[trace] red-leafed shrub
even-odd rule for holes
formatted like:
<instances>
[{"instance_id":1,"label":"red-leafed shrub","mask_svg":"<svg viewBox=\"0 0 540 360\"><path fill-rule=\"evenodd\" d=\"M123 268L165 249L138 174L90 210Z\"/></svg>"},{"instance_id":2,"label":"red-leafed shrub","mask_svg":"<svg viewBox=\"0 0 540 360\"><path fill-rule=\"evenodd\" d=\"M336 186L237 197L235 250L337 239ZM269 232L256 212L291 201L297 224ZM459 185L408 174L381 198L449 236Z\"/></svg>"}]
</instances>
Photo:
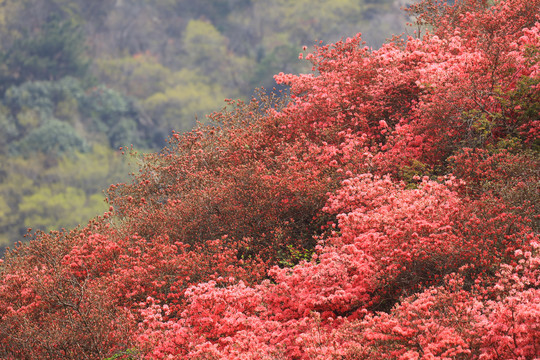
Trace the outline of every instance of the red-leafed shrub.
<instances>
[{"instance_id":1,"label":"red-leafed shrub","mask_svg":"<svg viewBox=\"0 0 540 360\"><path fill-rule=\"evenodd\" d=\"M335 187L339 176L333 168L327 165L315 166L319 155L305 136L298 134L297 138L287 138L281 134L282 123L275 114L274 106L278 106L271 99L263 98L247 104L237 103L232 111L212 115L224 126L204 128L182 135L174 134L169 147L158 154L147 155L140 174L132 184L114 187L109 190L110 201L125 223L124 228L143 237L166 236L173 242L179 241L190 245L199 244L225 236L229 244L237 249L239 258L259 257L274 262L288 247L312 248L314 244L312 237L321 226L316 217L326 200L326 193ZM238 244L242 242L246 243L242 249Z\"/></svg>"},{"instance_id":2,"label":"red-leafed shrub","mask_svg":"<svg viewBox=\"0 0 540 360\"><path fill-rule=\"evenodd\" d=\"M81 262L66 258L80 238L76 232L47 235L38 233L37 239L13 252L9 252L2 266L2 282L0 286L0 357L7 359L53 359L102 358L132 346L133 342L132 336L135 323L134 315L126 308L116 301L116 297L100 279L86 274L82 276L80 269ZM105 259L104 264L114 261L113 259Z\"/></svg>"},{"instance_id":3,"label":"red-leafed shrub","mask_svg":"<svg viewBox=\"0 0 540 360\"><path fill-rule=\"evenodd\" d=\"M331 197L325 211L337 212L338 224L310 262L302 262L292 268L273 268L269 272L273 282L266 281L257 286L247 287L242 283L227 285L227 281L203 283L188 290L186 309L176 320L163 321L161 316L170 312L169 307L152 303L152 308L144 311L145 320L139 340L156 358L165 358L169 355L191 357L204 353L223 358L238 358L247 353L254 358L263 354L281 354L288 358L306 358L317 337L321 347L352 358L395 358L423 354L442 357L455 356L463 358L484 356L488 353L485 343L501 329L514 321L509 316L520 299L526 303L515 311L523 311L537 307L538 244L534 242L535 236L519 219L503 212L486 210L487 202L479 209L479 203L460 200L451 179L445 185L425 180L415 189L405 189L404 184L367 174L344 182L344 187ZM344 348L320 340L337 335L354 339ZM524 292L516 297L514 291L500 293L508 280ZM538 316L523 314L525 325L513 325L530 327ZM499 276L491 271L504 261L514 265L501 265L504 270ZM519 333L523 343L531 343L536 338ZM510 271L518 272L519 276L511 280ZM373 313L377 309L384 309L390 313ZM256 346L259 352L252 353L249 346ZM499 327L491 324L498 321L506 324ZM353 334L343 334L348 328ZM356 324L355 319L364 319Z\"/></svg>"},{"instance_id":4,"label":"red-leafed shrub","mask_svg":"<svg viewBox=\"0 0 540 360\"><path fill-rule=\"evenodd\" d=\"M396 38L377 51L364 47L360 35L319 48L305 57L313 63L313 74L275 76L278 83L290 85L290 96L277 100L262 96L246 104L230 101L228 109L210 116L216 124L181 135L173 132L169 146L159 153L146 155L132 183L111 186L108 194L111 210L82 229L66 233L38 234L32 242L9 252L0 266L0 359L136 359L540 359L539 224L540 0L457 1L451 7L433 0L423 0L409 9L428 30L403 40Z\"/></svg>"}]
</instances>

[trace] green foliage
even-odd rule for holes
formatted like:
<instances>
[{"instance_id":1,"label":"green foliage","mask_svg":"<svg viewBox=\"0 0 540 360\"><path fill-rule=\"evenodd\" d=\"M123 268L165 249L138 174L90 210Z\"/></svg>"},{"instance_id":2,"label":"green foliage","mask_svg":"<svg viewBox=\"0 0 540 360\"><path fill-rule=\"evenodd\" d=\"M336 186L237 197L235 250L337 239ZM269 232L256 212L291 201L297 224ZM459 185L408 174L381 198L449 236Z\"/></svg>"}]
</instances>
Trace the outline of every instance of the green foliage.
<instances>
[{"instance_id":1,"label":"green foliage","mask_svg":"<svg viewBox=\"0 0 540 360\"><path fill-rule=\"evenodd\" d=\"M218 110L222 107L224 98L233 96L230 90L225 90L223 86L230 86L230 82L222 85L216 81L220 68L208 67L207 71L201 71L195 66L191 69L186 68L176 72L159 63L156 58L148 55L139 55L118 59L97 61L102 81L114 83L115 88L139 99L142 108L146 114L150 116L154 128L163 129L167 132L171 130L182 131L191 129L195 123L195 119L203 119L206 114ZM216 59L214 66L220 66ZM117 131L118 135L122 131Z\"/></svg>"},{"instance_id":2,"label":"green foliage","mask_svg":"<svg viewBox=\"0 0 540 360\"><path fill-rule=\"evenodd\" d=\"M317 40L331 41L353 35L360 31L369 34L366 38L370 44L377 45L385 40L380 27L392 27L387 33L403 31L399 28L405 21L398 7L390 0L376 2L363 0L317 1L275 1L271 2L253 1L177 1L161 0L157 1L142 1L126 6L116 7L108 17L111 22L123 24L121 19L130 16L132 21L114 32L119 40L108 39L108 45L115 43L97 62L96 75L103 82L144 102L147 110L148 100L156 94L165 94L177 86L187 86L173 74L187 69L203 77L200 82L209 81L220 86L225 97L249 99L253 88L263 86L270 89L274 86L273 75L280 72L309 72L311 64L297 60L303 45L311 45ZM164 113L179 115L179 111L155 111L155 97L149 112L154 124L170 124L171 120L162 120ZM175 130L182 130L192 126L193 111L184 111L189 114L187 118L178 119L173 123L182 124ZM147 19L152 16L160 20L162 29ZM147 26L147 34L132 38ZM147 41L157 36L155 32L161 32L162 36L152 42ZM190 101L198 102L196 90ZM388 14L384 21L380 20L384 14ZM132 29L125 35L125 28Z\"/></svg>"},{"instance_id":3,"label":"green foliage","mask_svg":"<svg viewBox=\"0 0 540 360\"><path fill-rule=\"evenodd\" d=\"M46 117L50 117L54 115L57 103L64 101L78 101L84 97L85 93L80 81L70 77L67 77L57 81L34 81L11 87L6 91L3 102L14 114L25 109L31 109L36 111L41 116Z\"/></svg>"},{"instance_id":4,"label":"green foliage","mask_svg":"<svg viewBox=\"0 0 540 360\"><path fill-rule=\"evenodd\" d=\"M39 161L35 158L27 160L20 158L9 158L1 156L0 161L3 165L0 171L0 197L4 216L0 216L0 244L9 245L21 240L22 235L25 234L24 219L19 212L18 206L24 196L28 196L37 190L32 179L37 177L36 168L39 168Z\"/></svg>"},{"instance_id":5,"label":"green foliage","mask_svg":"<svg viewBox=\"0 0 540 360\"><path fill-rule=\"evenodd\" d=\"M110 357L101 360L135 360L140 358L140 353L137 349L133 348L134 349L129 349L118 353Z\"/></svg>"},{"instance_id":6,"label":"green foliage","mask_svg":"<svg viewBox=\"0 0 540 360\"><path fill-rule=\"evenodd\" d=\"M89 197L85 195L84 190L71 187L66 187L62 184L57 184L57 186L49 187L40 187L36 192L29 196L24 197L19 205L19 210L24 219L24 225L27 227L33 227L45 230L55 230L63 227L72 228L106 210L103 196L96 194Z\"/></svg>"},{"instance_id":7,"label":"green foliage","mask_svg":"<svg viewBox=\"0 0 540 360\"><path fill-rule=\"evenodd\" d=\"M0 156L0 161L4 165L0 170L0 245L8 245L20 240L28 227L49 230L74 227L85 223L90 219L103 213L106 209L103 192L111 183L126 182L128 175L133 169L120 154L103 145L95 145L91 151L85 153L77 152L64 155L56 159L37 152L28 157L16 156Z\"/></svg>"},{"instance_id":8,"label":"green foliage","mask_svg":"<svg viewBox=\"0 0 540 360\"><path fill-rule=\"evenodd\" d=\"M225 95L220 86L201 76L197 72L193 72L185 70L175 74L175 78L179 80L179 85L165 89L163 92L159 92L146 99L142 104L151 116L158 121L159 126L167 129L184 130L188 130L193 127L197 118L203 118L205 114L219 110L222 106Z\"/></svg>"},{"instance_id":9,"label":"green foliage","mask_svg":"<svg viewBox=\"0 0 540 360\"><path fill-rule=\"evenodd\" d=\"M344 25L351 27L363 22L361 21L374 14L369 11L380 10L381 6L376 6L365 2L346 0L331 1L319 0L315 1L305 0L291 2L286 0L281 0L274 3L266 2L262 2L257 4L263 8L260 10L270 15L265 18L266 26L276 26L279 31L285 32L290 35L290 40L300 41L300 43L310 43L317 39L328 41L332 38L345 36L351 34L349 29L344 28ZM387 7L392 3L391 1L380 1L381 5ZM328 38L322 39L321 36L327 36Z\"/></svg>"},{"instance_id":10,"label":"green foliage","mask_svg":"<svg viewBox=\"0 0 540 360\"><path fill-rule=\"evenodd\" d=\"M93 133L100 134L105 134L111 147L117 148L123 145L135 144L138 145L142 143L137 137L138 120L139 114L133 102L128 98L116 91L101 85L91 90L81 101L80 107L82 116L91 119L86 125L88 130Z\"/></svg>"},{"instance_id":11,"label":"green foliage","mask_svg":"<svg viewBox=\"0 0 540 360\"><path fill-rule=\"evenodd\" d=\"M70 153L76 151L87 151L88 147L86 142L75 130L71 125L53 118L45 121L43 125L30 131L22 140L13 144L12 152L29 156L37 152L57 156L66 153Z\"/></svg>"},{"instance_id":12,"label":"green foliage","mask_svg":"<svg viewBox=\"0 0 540 360\"><path fill-rule=\"evenodd\" d=\"M71 156L62 157L54 168L50 168L43 172L43 176L55 182L78 188L84 189L87 195L100 194L111 184L123 182L128 179L128 174L134 170L134 164L129 163L118 151L113 150L106 146L102 145L94 145L92 151L87 153L76 153Z\"/></svg>"},{"instance_id":13,"label":"green foliage","mask_svg":"<svg viewBox=\"0 0 540 360\"><path fill-rule=\"evenodd\" d=\"M273 75L280 72L308 72L311 64L298 60L299 50L319 39L327 41L353 35L359 31L370 34L374 18L386 11L400 12L389 0L289 1L220 0L214 1L166 0L111 1L55 0L0 0L0 95L0 157L3 165L0 171L0 205L5 209L0 220L0 242L17 240L29 219L35 219L45 228L64 226L58 219L64 213L68 222L75 223L70 213L76 204L82 204L90 212L99 207L89 198L120 179L112 167L121 167L110 158L112 148L133 144L138 147L157 149L165 145L164 140L171 130L184 131L192 128L196 119L204 121L206 114L223 108L223 98L250 98L254 87L275 87ZM30 211L31 204L60 211L56 216ZM370 43L381 42L380 34L375 34ZM386 25L400 21L385 21Z\"/></svg>"},{"instance_id":14,"label":"green foliage","mask_svg":"<svg viewBox=\"0 0 540 360\"><path fill-rule=\"evenodd\" d=\"M9 146L8 145L11 140L16 138L18 133L18 129L13 121L10 121L8 109L0 105L0 154L7 154Z\"/></svg>"},{"instance_id":15,"label":"green foliage","mask_svg":"<svg viewBox=\"0 0 540 360\"><path fill-rule=\"evenodd\" d=\"M251 79L251 84L254 88L262 84L269 88L272 84L273 75L286 71L286 72L297 73L307 69L301 67L298 61L296 61L299 51L297 47L290 44L284 44L275 47L268 52L262 45L259 49L257 56L259 59Z\"/></svg>"},{"instance_id":16,"label":"green foliage","mask_svg":"<svg viewBox=\"0 0 540 360\"><path fill-rule=\"evenodd\" d=\"M293 267L298 264L302 261L310 261L314 252L313 249L297 248L290 244L278 254L278 264L282 267Z\"/></svg>"},{"instance_id":17,"label":"green foliage","mask_svg":"<svg viewBox=\"0 0 540 360\"><path fill-rule=\"evenodd\" d=\"M400 176L403 181L407 184L408 188L412 188L416 187L418 177L428 176L432 175L428 165L416 159L411 159L410 164L400 169Z\"/></svg>"},{"instance_id":18,"label":"green foliage","mask_svg":"<svg viewBox=\"0 0 540 360\"><path fill-rule=\"evenodd\" d=\"M532 78L524 77L518 81L516 88L509 92L509 101L505 101L504 93L499 97L499 101L511 110L507 115L509 119L502 124L511 124L503 130L512 135L517 137L520 132L525 136L525 141L533 150L540 151L540 140L533 130L523 126L533 120L538 119L540 112L540 92L537 90L540 85L540 77ZM540 50L537 49L536 52L531 52L531 62L540 63Z\"/></svg>"},{"instance_id":19,"label":"green foliage","mask_svg":"<svg viewBox=\"0 0 540 360\"><path fill-rule=\"evenodd\" d=\"M184 32L183 39L183 49L185 53L183 66L189 69L198 71L206 77L213 83L218 83L226 88L246 91L247 77L254 65L253 59L237 55L230 51L227 46L230 41L222 34L209 22L200 20L190 20ZM236 95L229 92L229 97L235 97Z\"/></svg>"},{"instance_id":20,"label":"green foliage","mask_svg":"<svg viewBox=\"0 0 540 360\"><path fill-rule=\"evenodd\" d=\"M1 197L0 198L0 226L4 223L8 223L13 220L8 218L10 218L10 209L8 204L6 200ZM4 246L9 244L12 242L7 233L0 233L0 246Z\"/></svg>"},{"instance_id":21,"label":"green foliage","mask_svg":"<svg viewBox=\"0 0 540 360\"><path fill-rule=\"evenodd\" d=\"M116 91L101 85L85 91L82 82L76 79L68 77L57 81L45 81L27 82L18 86L13 86L6 91L3 101L6 109L0 111L0 127L8 129L7 142L19 142L13 151L26 153L30 150L46 152L58 150L47 141L59 141L58 147L61 152L72 150L85 151L84 139L90 141L106 142L113 147L131 144L139 145L144 143L140 134L144 132L139 123L139 112L132 100ZM38 137L43 135L48 139L42 140ZM44 134L45 131L51 131L55 134ZM33 144L36 139L39 144Z\"/></svg>"},{"instance_id":22,"label":"green foliage","mask_svg":"<svg viewBox=\"0 0 540 360\"><path fill-rule=\"evenodd\" d=\"M84 35L78 26L72 21L63 21L53 16L43 27L34 33L27 32L23 37L15 41L11 47L0 54L1 61L4 65L1 69L2 85L0 92L5 91L11 84L20 84L27 81L44 80L58 80L66 76L73 76L84 77L88 68L89 63L84 53Z\"/></svg>"},{"instance_id":23,"label":"green foliage","mask_svg":"<svg viewBox=\"0 0 540 360\"><path fill-rule=\"evenodd\" d=\"M82 109L83 113L89 115L93 118L99 119L106 123L110 123L113 119L123 115L129 112L129 104L127 99L117 92L102 85L101 85L91 90L87 97L84 99Z\"/></svg>"},{"instance_id":24,"label":"green foliage","mask_svg":"<svg viewBox=\"0 0 540 360\"><path fill-rule=\"evenodd\" d=\"M187 54L186 58L191 67L199 67L211 69L219 68L220 63L223 59L222 56L226 54L227 48L227 42L225 37L209 22L200 20L190 20L185 30L183 38L184 48Z\"/></svg>"},{"instance_id":25,"label":"green foliage","mask_svg":"<svg viewBox=\"0 0 540 360\"><path fill-rule=\"evenodd\" d=\"M123 93L138 99L144 99L172 85L174 81L174 71L160 63L155 57L148 54L136 54L138 55L109 59L98 59L95 63L97 67L100 81L104 83L111 84L117 90Z\"/></svg>"}]
</instances>

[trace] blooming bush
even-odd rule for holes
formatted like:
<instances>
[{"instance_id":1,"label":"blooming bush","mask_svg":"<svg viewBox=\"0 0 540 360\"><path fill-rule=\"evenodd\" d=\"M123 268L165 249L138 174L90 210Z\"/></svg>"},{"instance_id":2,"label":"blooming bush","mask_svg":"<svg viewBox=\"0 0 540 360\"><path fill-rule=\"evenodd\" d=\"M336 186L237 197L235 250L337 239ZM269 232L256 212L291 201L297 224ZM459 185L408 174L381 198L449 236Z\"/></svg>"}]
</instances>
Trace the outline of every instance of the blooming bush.
<instances>
[{"instance_id":1,"label":"blooming bush","mask_svg":"<svg viewBox=\"0 0 540 360\"><path fill-rule=\"evenodd\" d=\"M160 359L540 359L540 260L538 199L540 4L538 0L459 1L452 5L425 0L410 7L422 32L403 40L395 38L377 51L363 47L361 35L318 48L304 57L313 64L313 74L275 76L277 83L290 85L290 97L275 99L261 96L248 103L228 101L228 109L212 115L215 125L172 136L168 147L158 154L146 155L132 183L111 186L108 193L109 211L83 228L69 232L36 235L34 240L8 253L0 268L0 357L7 359L139 358Z\"/></svg>"}]
</instances>

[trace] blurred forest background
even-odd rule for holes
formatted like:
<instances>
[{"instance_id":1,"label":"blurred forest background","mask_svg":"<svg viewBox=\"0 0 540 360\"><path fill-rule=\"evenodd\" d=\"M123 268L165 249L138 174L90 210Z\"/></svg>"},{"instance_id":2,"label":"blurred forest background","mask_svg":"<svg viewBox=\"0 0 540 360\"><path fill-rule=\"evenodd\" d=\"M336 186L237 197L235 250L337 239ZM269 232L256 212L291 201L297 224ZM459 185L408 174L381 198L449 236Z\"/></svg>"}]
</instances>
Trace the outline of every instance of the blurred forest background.
<instances>
[{"instance_id":1,"label":"blurred forest background","mask_svg":"<svg viewBox=\"0 0 540 360\"><path fill-rule=\"evenodd\" d=\"M394 0L7 0L0 0L0 250L22 239L28 228L47 230L75 227L106 210L103 192L110 184L127 181L133 168L120 153L119 147L132 145L143 152L159 151L172 131L188 131L207 114L223 107L225 98L249 99L257 87L274 88L273 75L280 72L303 73L312 71L309 62L297 59L304 45L310 47L319 40L328 43L361 32L368 46L378 48L390 35L405 32L404 2Z\"/></svg>"}]
</instances>

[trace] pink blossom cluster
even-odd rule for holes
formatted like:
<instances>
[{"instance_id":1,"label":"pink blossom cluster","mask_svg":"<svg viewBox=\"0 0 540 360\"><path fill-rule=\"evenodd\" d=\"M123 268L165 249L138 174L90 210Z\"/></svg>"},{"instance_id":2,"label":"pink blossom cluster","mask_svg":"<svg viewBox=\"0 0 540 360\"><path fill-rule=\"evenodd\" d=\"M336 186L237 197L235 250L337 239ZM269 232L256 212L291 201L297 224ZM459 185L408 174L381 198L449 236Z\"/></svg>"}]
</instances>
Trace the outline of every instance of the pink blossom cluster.
<instances>
[{"instance_id":1,"label":"pink blossom cluster","mask_svg":"<svg viewBox=\"0 0 540 360\"><path fill-rule=\"evenodd\" d=\"M215 124L171 137L169 146L159 153L144 155L140 171L131 183L114 185L108 190L109 211L78 230L36 234L34 240L8 252L0 267L0 359L445 359L540 359L540 160L539 153L540 83L540 0L457 1L451 7L442 1L422 0L409 8L422 32L403 40L397 36L377 51L365 47L360 35L329 45L322 45L304 57L313 64L313 75L276 74L276 82L290 86L290 97L273 98L262 95L247 103L229 100L230 109L210 115Z\"/></svg>"}]
</instances>

